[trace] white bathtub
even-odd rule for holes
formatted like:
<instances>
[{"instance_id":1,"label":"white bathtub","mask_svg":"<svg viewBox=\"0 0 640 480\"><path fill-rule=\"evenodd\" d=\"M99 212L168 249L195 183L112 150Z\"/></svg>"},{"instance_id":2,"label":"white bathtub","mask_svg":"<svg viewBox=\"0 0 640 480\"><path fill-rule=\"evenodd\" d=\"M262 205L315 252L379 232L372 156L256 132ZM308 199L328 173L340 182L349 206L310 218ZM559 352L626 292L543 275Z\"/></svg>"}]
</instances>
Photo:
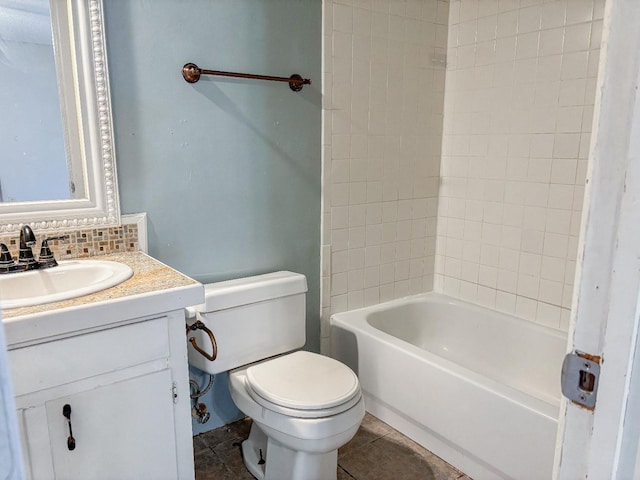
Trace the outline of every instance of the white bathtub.
<instances>
[{"instance_id":1,"label":"white bathtub","mask_svg":"<svg viewBox=\"0 0 640 480\"><path fill-rule=\"evenodd\" d=\"M332 356L346 363L357 372L364 392L367 410L477 480L488 478L502 478L542 480L551 478L560 398L560 370L567 343L567 334L432 292L357 310L333 315L331 319Z\"/></svg>"}]
</instances>

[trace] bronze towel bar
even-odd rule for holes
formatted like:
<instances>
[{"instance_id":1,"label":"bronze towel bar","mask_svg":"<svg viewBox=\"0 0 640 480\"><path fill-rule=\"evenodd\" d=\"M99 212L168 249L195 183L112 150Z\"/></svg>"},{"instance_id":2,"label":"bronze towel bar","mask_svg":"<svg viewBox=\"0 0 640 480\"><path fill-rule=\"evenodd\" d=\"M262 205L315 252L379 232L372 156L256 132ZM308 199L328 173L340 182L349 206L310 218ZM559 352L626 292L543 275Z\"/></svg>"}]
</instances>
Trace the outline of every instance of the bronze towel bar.
<instances>
[{"instance_id":1,"label":"bronze towel bar","mask_svg":"<svg viewBox=\"0 0 640 480\"><path fill-rule=\"evenodd\" d=\"M312 83L310 79L303 79L299 74L294 74L289 77L280 77L261 75L230 72L202 69L192 63L187 63L182 68L182 73L184 80L190 83L194 83L199 80L201 75L210 75L263 80L285 82L289 83L289 87L296 92L302 91L303 85L309 85Z\"/></svg>"}]
</instances>

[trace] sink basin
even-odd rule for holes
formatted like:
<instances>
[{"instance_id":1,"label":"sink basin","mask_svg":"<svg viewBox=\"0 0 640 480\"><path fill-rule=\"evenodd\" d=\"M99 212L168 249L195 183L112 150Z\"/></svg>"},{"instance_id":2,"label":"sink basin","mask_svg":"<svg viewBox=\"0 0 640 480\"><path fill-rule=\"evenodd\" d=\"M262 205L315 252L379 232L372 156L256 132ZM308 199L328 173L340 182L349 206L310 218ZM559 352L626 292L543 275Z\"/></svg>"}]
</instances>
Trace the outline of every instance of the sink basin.
<instances>
[{"instance_id":1,"label":"sink basin","mask_svg":"<svg viewBox=\"0 0 640 480\"><path fill-rule=\"evenodd\" d=\"M61 261L57 267L38 270L0 275L0 309L6 309L30 306L66 300L97 292L117 285L131 277L134 271L128 266L121 263L110 261L86 260Z\"/></svg>"}]
</instances>

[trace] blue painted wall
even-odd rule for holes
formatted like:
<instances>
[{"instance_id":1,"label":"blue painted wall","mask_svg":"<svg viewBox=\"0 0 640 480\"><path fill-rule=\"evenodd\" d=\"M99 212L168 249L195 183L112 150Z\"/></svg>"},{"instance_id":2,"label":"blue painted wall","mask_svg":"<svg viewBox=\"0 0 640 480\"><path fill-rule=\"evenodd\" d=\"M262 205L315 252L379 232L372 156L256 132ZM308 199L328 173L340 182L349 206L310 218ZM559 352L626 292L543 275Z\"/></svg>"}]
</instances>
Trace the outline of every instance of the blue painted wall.
<instances>
[{"instance_id":1,"label":"blue painted wall","mask_svg":"<svg viewBox=\"0 0 640 480\"><path fill-rule=\"evenodd\" d=\"M317 0L109 0L104 3L121 205L123 213L148 212L149 254L204 283L284 269L306 274L309 286L307 298L307 349L319 351L319 292L321 148L321 2ZM313 85L296 94L285 84L250 80L203 77L198 84L188 84L181 78L181 66L190 61L204 68L287 76L295 72L313 79ZM203 398L212 412L212 420L204 426L194 426L195 433L229 422L239 415L228 396L224 375L218 379L212 393Z\"/></svg>"}]
</instances>

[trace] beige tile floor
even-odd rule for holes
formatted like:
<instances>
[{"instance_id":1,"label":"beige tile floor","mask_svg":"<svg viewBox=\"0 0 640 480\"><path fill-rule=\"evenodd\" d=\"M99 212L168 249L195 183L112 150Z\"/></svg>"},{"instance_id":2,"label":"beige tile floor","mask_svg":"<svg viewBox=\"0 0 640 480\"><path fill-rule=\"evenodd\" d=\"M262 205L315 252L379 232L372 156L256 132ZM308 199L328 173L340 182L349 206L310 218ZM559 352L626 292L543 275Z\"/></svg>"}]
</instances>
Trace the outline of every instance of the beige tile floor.
<instances>
[{"instance_id":1,"label":"beige tile floor","mask_svg":"<svg viewBox=\"0 0 640 480\"><path fill-rule=\"evenodd\" d=\"M441 459L398 432L377 418L367 413L358 432L353 439L339 450L337 480L472 480ZM238 444L248 436L251 423L250 419L245 419L194 437L196 480L253 480L243 464Z\"/></svg>"}]
</instances>

